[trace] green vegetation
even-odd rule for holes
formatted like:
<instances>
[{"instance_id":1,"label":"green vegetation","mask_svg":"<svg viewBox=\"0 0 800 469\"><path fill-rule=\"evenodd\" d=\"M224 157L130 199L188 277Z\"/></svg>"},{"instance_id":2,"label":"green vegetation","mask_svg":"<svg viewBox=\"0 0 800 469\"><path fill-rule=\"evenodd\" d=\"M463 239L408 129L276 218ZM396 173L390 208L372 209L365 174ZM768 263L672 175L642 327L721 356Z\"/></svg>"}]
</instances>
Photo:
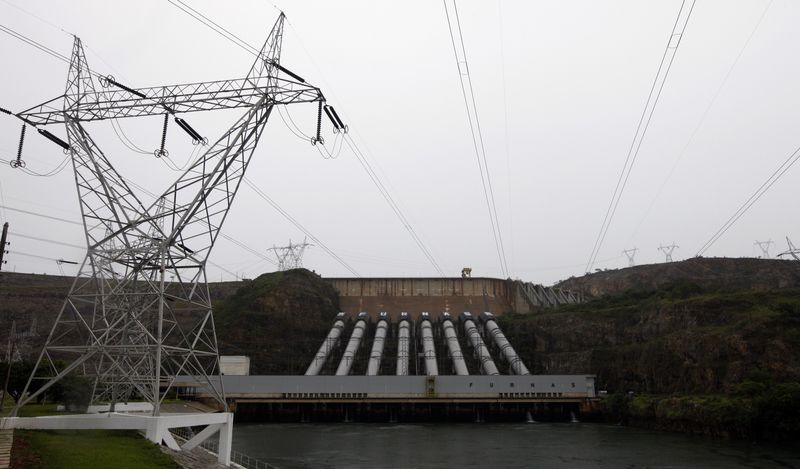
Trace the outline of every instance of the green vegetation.
<instances>
[{"instance_id":1,"label":"green vegetation","mask_svg":"<svg viewBox=\"0 0 800 469\"><path fill-rule=\"evenodd\" d=\"M602 410L608 420L661 429L739 438L785 440L796 440L800 433L800 383L785 383L760 387L754 394L751 387L747 394L725 395L627 395L620 393L610 395L602 401Z\"/></svg>"},{"instance_id":2,"label":"green vegetation","mask_svg":"<svg viewBox=\"0 0 800 469\"><path fill-rule=\"evenodd\" d=\"M67 408L73 411L85 410L91 397L91 382L85 378L76 374L70 374L51 387L37 399L37 404L41 404L46 400L64 404ZM34 361L24 361L12 363L8 386L8 396L13 398L12 406L18 401L33 370ZM35 392L43 384L43 380L32 380L28 393ZM5 377L8 369L8 363L0 362L0 377ZM40 371L49 369L48 365L40 366Z\"/></svg>"},{"instance_id":3,"label":"green vegetation","mask_svg":"<svg viewBox=\"0 0 800 469\"><path fill-rule=\"evenodd\" d=\"M330 284L317 275L305 269L296 269L287 271L264 274L246 283L233 294L214 304L218 339L221 353L227 355L246 355L251 358L251 374L303 374L339 309L337 292Z\"/></svg>"},{"instance_id":4,"label":"green vegetation","mask_svg":"<svg viewBox=\"0 0 800 469\"><path fill-rule=\"evenodd\" d=\"M118 469L141 469L174 468L179 467L170 456L160 451L159 447L146 440L135 431L113 431L97 430L69 431L24 431L16 430L11 467L15 469L84 469L90 467L100 468L111 467Z\"/></svg>"},{"instance_id":5,"label":"green vegetation","mask_svg":"<svg viewBox=\"0 0 800 469\"><path fill-rule=\"evenodd\" d=\"M683 431L752 438L787 438L800 436L800 289L779 289L763 291L704 288L685 279L648 291L633 290L578 305L570 305L531 315L509 315L499 318L509 339L534 373L592 373L597 375L597 389L607 389L611 394L603 401L602 410L607 420Z\"/></svg>"}]
</instances>

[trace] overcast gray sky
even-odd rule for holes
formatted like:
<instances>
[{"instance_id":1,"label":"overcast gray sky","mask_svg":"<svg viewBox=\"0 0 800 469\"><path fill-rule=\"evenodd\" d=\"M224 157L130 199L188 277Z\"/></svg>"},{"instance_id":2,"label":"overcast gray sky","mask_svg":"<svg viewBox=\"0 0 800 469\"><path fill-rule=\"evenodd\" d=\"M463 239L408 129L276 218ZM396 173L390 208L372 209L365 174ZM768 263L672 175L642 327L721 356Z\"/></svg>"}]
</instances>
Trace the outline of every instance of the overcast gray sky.
<instances>
[{"instance_id":1,"label":"overcast gray sky","mask_svg":"<svg viewBox=\"0 0 800 469\"><path fill-rule=\"evenodd\" d=\"M657 1L458 1L461 22L511 276L546 284L583 273L680 5L681 0ZM787 0L698 0L615 218L599 256L598 268L625 267L622 249L638 247L637 263L662 262L659 244L677 242L676 260L693 256L701 246L800 143L797 126L800 109L799 3ZM277 1L288 17L281 63L321 88L349 125L351 132L447 275L457 276L463 266L472 266L474 276L501 276L472 144L443 5L437 1ZM83 38L90 67L133 87L244 77L253 57L165 1L118 2L1 0L0 23L69 56L71 32ZM363 276L429 276L437 275L346 146L336 159L323 159L312 145L295 137L274 113L250 167L248 177ZM800 235L795 209L800 168L793 168L705 255L734 257L758 255L752 242L772 238L772 254L786 249L785 236ZM7 35L0 35L0 106L17 112L63 93L67 65ZM17 233L83 245L82 227L0 209L0 218L10 221L12 234L7 270L58 273L56 262L15 254L17 252L78 261L82 250L13 236ZM1 205L80 220L71 166L52 177L30 177L4 164L0 166ZM242 186L223 232L259 250L303 239L303 234L248 188ZM265 1L185 1L259 48L278 15L275 4ZM122 145L107 121L87 126L122 175L156 193L178 176L161 160L132 152ZM222 238L210 260L251 278L274 267ZM58 147L29 132L23 156L31 170L45 174L65 158ZM133 143L150 152L159 145L161 117L118 121ZM183 116L208 137L219 136L244 110ZM15 158L20 121L0 114L0 160ZM326 276L349 276L347 271L316 246L307 251L303 264ZM171 127L166 147L179 166L188 160L192 146L176 126ZM316 107L298 104L288 110L306 134L315 131ZM231 278L215 267L209 267L210 279ZM49 129L64 137L63 126Z\"/></svg>"}]
</instances>

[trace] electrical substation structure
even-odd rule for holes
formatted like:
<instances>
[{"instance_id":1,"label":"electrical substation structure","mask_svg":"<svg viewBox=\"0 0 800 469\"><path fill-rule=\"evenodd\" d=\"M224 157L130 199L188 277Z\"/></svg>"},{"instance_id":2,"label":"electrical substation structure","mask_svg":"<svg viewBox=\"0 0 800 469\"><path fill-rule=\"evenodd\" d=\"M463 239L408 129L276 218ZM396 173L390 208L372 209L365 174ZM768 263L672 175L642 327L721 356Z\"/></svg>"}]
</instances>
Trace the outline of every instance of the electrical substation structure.
<instances>
[{"instance_id":1,"label":"electrical substation structure","mask_svg":"<svg viewBox=\"0 0 800 469\"><path fill-rule=\"evenodd\" d=\"M2 108L3 112L23 120L23 136L27 125L62 148L72 160L88 250L19 402L3 425L19 428L50 428L48 422L16 418L17 411L70 373L82 374L91 381L91 403L104 405L111 413L131 399L149 402L150 418L125 416L110 424L108 419L97 419L95 427L83 416L61 418L59 428L136 428L145 431L149 439L180 450L168 428L198 425L210 426L181 447L190 448L219 431L219 461L229 463L232 422L219 376L219 355L205 266L270 115L276 106L315 102L318 107L316 141L321 141L320 126L323 109L327 112L337 130L345 128L318 89L281 65L281 48L285 16L281 13L245 78L134 89L119 83L112 76L102 77L89 70L81 40L75 36L65 94L17 114ZM87 122L164 115L161 145L154 156L166 156L164 145L170 118L200 146L209 142L180 115L192 112L244 108L244 114L210 146L150 206L144 204L84 127ZM178 376L189 377L208 390L223 413L159 418L162 403ZM43 127L64 123L67 135L66 142ZM22 137L15 166L22 166ZM100 77L101 88L96 87L94 77Z\"/></svg>"}]
</instances>

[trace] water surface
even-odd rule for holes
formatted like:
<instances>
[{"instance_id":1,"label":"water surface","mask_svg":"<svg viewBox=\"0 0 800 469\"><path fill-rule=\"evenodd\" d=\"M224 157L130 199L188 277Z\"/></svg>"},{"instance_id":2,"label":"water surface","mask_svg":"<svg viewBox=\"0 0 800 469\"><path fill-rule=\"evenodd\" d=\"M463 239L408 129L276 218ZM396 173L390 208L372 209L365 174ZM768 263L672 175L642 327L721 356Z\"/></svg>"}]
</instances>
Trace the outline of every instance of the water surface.
<instances>
[{"instance_id":1,"label":"water surface","mask_svg":"<svg viewBox=\"0 0 800 469\"><path fill-rule=\"evenodd\" d=\"M594 424L546 423L524 424L367 424L352 423L332 424L242 424L234 424L234 450L262 459L283 469L330 468L591 468L800 468L800 449L659 432L623 427Z\"/></svg>"}]
</instances>

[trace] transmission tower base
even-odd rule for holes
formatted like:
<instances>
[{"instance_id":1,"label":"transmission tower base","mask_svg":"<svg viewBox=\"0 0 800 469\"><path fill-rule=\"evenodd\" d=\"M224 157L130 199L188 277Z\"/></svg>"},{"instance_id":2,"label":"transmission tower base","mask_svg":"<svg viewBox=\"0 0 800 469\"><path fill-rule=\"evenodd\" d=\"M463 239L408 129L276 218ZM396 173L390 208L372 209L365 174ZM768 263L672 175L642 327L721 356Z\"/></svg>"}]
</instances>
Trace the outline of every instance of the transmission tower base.
<instances>
[{"instance_id":1,"label":"transmission tower base","mask_svg":"<svg viewBox=\"0 0 800 469\"><path fill-rule=\"evenodd\" d=\"M218 413L192 413L164 414L157 416L143 414L114 412L110 413L32 417L8 417L0 419L0 429L53 430L90 430L94 429L113 430L136 430L142 432L149 441L160 445L164 445L175 451L189 451L206 441L216 436L217 442L217 454L218 462L225 465L230 465L233 424L233 413L228 412ZM181 445L172 433L187 434L178 430L199 426L205 426L203 430L187 437L180 437Z\"/></svg>"}]
</instances>

